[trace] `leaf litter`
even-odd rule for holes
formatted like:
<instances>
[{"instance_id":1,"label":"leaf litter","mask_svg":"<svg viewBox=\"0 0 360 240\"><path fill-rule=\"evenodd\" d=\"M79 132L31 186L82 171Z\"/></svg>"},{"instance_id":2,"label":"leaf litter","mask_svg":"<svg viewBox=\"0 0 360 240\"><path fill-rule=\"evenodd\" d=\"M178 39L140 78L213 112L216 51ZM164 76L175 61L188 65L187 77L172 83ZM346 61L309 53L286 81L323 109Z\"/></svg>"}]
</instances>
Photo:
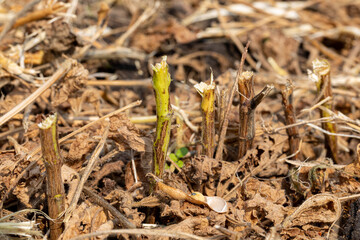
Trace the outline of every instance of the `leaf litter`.
<instances>
[{"instance_id":1,"label":"leaf litter","mask_svg":"<svg viewBox=\"0 0 360 240\"><path fill-rule=\"evenodd\" d=\"M87 2L5 1L0 6L2 18L0 85L0 196L2 216L25 209L38 209L47 213L45 168L41 159L39 131L34 121L37 114L58 113L61 154L65 162L62 170L66 193L66 206L63 239L79 239L91 233L102 239L117 237L121 239L137 238L246 239L359 239L358 224L360 148L359 141L359 44L358 40L359 4L353 1L331 2L323 0L294 2L228 1L186 1L160 2L126 1ZM254 140L239 158L239 126L243 127L240 117L243 96L237 87L227 115L228 124L221 158L202 155L200 98L194 84L209 84L210 72L214 75L216 102L214 142L217 153L229 97L236 78L239 61L244 54L243 71L254 71L254 92L259 93L269 83L275 86L255 109ZM172 81L170 88L174 112L169 154L185 147L189 152L175 161L165 160L169 167L160 181L164 186L150 194L151 168L155 122L155 99L148 80L151 76L151 66L160 61L163 55L167 55ZM322 99L307 74L315 59L327 59L331 67L332 97ZM44 235L49 231L49 222L38 214L28 213L23 217L37 222L26 235L39 238L38 230ZM281 90L291 80L291 103L296 121L289 123L284 112ZM331 159L325 146L329 133L337 136L337 159ZM337 125L336 133L327 131L322 126L329 121ZM218 199L223 204L215 212L209 199ZM26 220L13 217L0 222L22 222ZM296 127L298 134L288 135L290 127ZM250 44L246 55L246 45L249 40ZM331 101L333 108L325 108ZM299 141L291 142L294 137Z\"/></svg>"}]
</instances>

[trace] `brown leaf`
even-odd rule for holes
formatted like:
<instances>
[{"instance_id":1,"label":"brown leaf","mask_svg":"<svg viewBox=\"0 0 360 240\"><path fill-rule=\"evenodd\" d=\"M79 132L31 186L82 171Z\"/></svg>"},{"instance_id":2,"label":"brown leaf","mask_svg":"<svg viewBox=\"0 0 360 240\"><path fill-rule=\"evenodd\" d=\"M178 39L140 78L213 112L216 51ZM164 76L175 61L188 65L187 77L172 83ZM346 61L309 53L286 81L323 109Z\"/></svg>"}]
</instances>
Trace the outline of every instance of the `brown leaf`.
<instances>
[{"instance_id":1,"label":"brown leaf","mask_svg":"<svg viewBox=\"0 0 360 240\"><path fill-rule=\"evenodd\" d=\"M247 198L250 199L254 198L256 194L257 194L275 204L279 204L281 205L287 202L286 198L285 191L285 190L281 188L281 184L275 181L273 182L263 182L258 180L254 178L250 178L246 183L244 187L244 193Z\"/></svg>"},{"instance_id":2,"label":"brown leaf","mask_svg":"<svg viewBox=\"0 0 360 240\"><path fill-rule=\"evenodd\" d=\"M134 124L132 124L125 114L118 114L110 118L110 131L109 138L113 139L116 143L120 151L124 151L127 146L139 152L145 152L145 141L140 134L140 131L136 128Z\"/></svg>"},{"instance_id":3,"label":"brown leaf","mask_svg":"<svg viewBox=\"0 0 360 240\"><path fill-rule=\"evenodd\" d=\"M161 217L180 218L178 219L184 220L186 217L186 215L181 211L180 206L180 201L176 200L172 200L170 203L170 207L169 205L165 205L165 206L161 214Z\"/></svg>"},{"instance_id":4,"label":"brown leaf","mask_svg":"<svg viewBox=\"0 0 360 240\"><path fill-rule=\"evenodd\" d=\"M90 135L90 133L86 133L84 132L77 135L75 141L72 142L67 156L67 159L73 163L80 162L78 161L82 160L85 155L91 152L91 151L95 145L95 143L91 140Z\"/></svg>"},{"instance_id":5,"label":"brown leaf","mask_svg":"<svg viewBox=\"0 0 360 240\"><path fill-rule=\"evenodd\" d=\"M246 210L245 219L246 221L251 222L255 224L259 223L259 221L262 221L266 219L264 218L271 220L274 224L275 225L279 224L284 220L286 212L285 209L282 205L276 204L275 205L272 201L265 199L267 198L262 197L260 193L256 193L252 199L247 201L246 200L246 205L245 212Z\"/></svg>"},{"instance_id":6,"label":"brown leaf","mask_svg":"<svg viewBox=\"0 0 360 240\"><path fill-rule=\"evenodd\" d=\"M102 207L92 205L92 204L86 201L81 203L74 211L69 221L65 223L65 229L60 239L70 239L77 236L81 234L89 233L95 231L103 224L107 222L107 218L104 212Z\"/></svg>"},{"instance_id":7,"label":"brown leaf","mask_svg":"<svg viewBox=\"0 0 360 240\"><path fill-rule=\"evenodd\" d=\"M70 71L66 74L62 81L59 82L57 87L54 92L54 98L52 99L52 103L55 107L63 103L68 100L69 97L74 97L74 93L75 94L84 87L85 87L88 77L88 70L84 68L82 64L78 63L75 59L72 62L72 67Z\"/></svg>"}]
</instances>

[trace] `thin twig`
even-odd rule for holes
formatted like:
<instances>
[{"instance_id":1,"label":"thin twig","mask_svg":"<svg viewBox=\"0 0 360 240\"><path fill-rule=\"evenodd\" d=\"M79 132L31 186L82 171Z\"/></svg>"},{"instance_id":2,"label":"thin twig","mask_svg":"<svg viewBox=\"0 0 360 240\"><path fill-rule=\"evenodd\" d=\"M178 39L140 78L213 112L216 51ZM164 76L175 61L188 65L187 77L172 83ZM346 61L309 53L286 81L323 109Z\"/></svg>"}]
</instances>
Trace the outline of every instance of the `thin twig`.
<instances>
[{"instance_id":1,"label":"thin twig","mask_svg":"<svg viewBox=\"0 0 360 240\"><path fill-rule=\"evenodd\" d=\"M122 46L128 37L135 32L138 27L140 26L148 19L153 15L156 13L160 6L160 1L156 1L153 6L148 6L145 10L136 21L124 34L122 34L120 38L115 41L115 45L118 46Z\"/></svg>"},{"instance_id":2,"label":"thin twig","mask_svg":"<svg viewBox=\"0 0 360 240\"><path fill-rule=\"evenodd\" d=\"M158 237L162 236L169 237L187 239L204 240L206 239L195 235L183 232L175 232L170 230L152 229L119 229L117 230L101 231L88 234L81 235L74 238L71 238L71 240L75 240L90 239L88 238L104 235L126 234L129 234L136 235L140 234L148 236L158 236Z\"/></svg>"},{"instance_id":3,"label":"thin twig","mask_svg":"<svg viewBox=\"0 0 360 240\"><path fill-rule=\"evenodd\" d=\"M192 124L188 118L188 117L184 110L183 110L179 107L175 105L171 104L171 106L178 115L182 118L185 123L193 132L197 132L199 131L199 127L196 126Z\"/></svg>"},{"instance_id":4,"label":"thin twig","mask_svg":"<svg viewBox=\"0 0 360 240\"><path fill-rule=\"evenodd\" d=\"M122 226L126 228L130 228L133 229L137 227L131 222L122 214L114 207L101 197L95 193L89 188L88 187L84 187L82 191L87 195L97 204L107 210L115 217L119 220Z\"/></svg>"},{"instance_id":5,"label":"thin twig","mask_svg":"<svg viewBox=\"0 0 360 240\"><path fill-rule=\"evenodd\" d=\"M360 139L360 136L358 136L350 134L344 134L334 133L327 131L322 128L310 123L307 123L307 125L324 133L327 135L331 136L335 136L346 137L351 138Z\"/></svg>"},{"instance_id":6,"label":"thin twig","mask_svg":"<svg viewBox=\"0 0 360 240\"><path fill-rule=\"evenodd\" d=\"M229 96L226 110L224 114L224 118L222 124L221 123L221 128L217 150L215 158L218 161L222 159L225 138L229 120L228 117L232 103L235 93L238 84L239 78L243 70L243 67L246 57L250 43L251 42L247 42L246 46L242 55L241 62L240 62L236 78L232 88Z\"/></svg>"}]
</instances>

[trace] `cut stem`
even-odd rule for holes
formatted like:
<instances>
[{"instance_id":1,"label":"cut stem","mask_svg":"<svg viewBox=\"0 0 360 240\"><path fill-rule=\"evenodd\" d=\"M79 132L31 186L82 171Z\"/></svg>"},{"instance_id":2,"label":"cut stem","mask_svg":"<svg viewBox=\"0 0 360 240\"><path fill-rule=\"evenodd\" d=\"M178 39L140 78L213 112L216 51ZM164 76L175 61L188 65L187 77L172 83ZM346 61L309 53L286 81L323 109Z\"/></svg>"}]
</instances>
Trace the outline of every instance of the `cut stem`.
<instances>
[{"instance_id":1,"label":"cut stem","mask_svg":"<svg viewBox=\"0 0 360 240\"><path fill-rule=\"evenodd\" d=\"M313 73L315 74L310 75L311 79L315 82L317 88L317 92L319 101L320 101L328 97L332 98L332 94L330 72L330 64L325 60L320 60L316 59L312 62L313 66ZM327 157L332 158L334 162L338 163L337 150L337 136L333 135L324 134L325 140L325 147L327 150ZM334 111L332 99L322 104L324 109L320 109L321 118L327 117L331 117L330 112ZM326 131L336 134L336 123L330 122L322 122L322 128Z\"/></svg>"},{"instance_id":2,"label":"cut stem","mask_svg":"<svg viewBox=\"0 0 360 240\"><path fill-rule=\"evenodd\" d=\"M43 157L43 161L46 168L46 192L48 204L48 208L49 216L54 220L50 222L50 240L56 240L62 234L63 230L62 218L58 219L59 214L65 210L65 193L61 175L61 169L63 162L62 158L60 154L60 150L58 141L57 122L57 113L49 116L43 120L40 114L37 118L39 123L38 125L40 129L40 137L42 153Z\"/></svg>"},{"instance_id":3,"label":"cut stem","mask_svg":"<svg viewBox=\"0 0 360 240\"><path fill-rule=\"evenodd\" d=\"M153 147L154 152L153 161L153 172L157 177L162 178L164 169L165 163L170 137L171 121L171 117L173 112L170 103L170 99L169 88L171 81L170 75L168 72L168 66L166 62L166 56L163 58L161 63L157 63L153 68L153 86L155 95L156 105L157 124L156 129L156 138Z\"/></svg>"},{"instance_id":4,"label":"cut stem","mask_svg":"<svg viewBox=\"0 0 360 240\"><path fill-rule=\"evenodd\" d=\"M202 97L201 107L202 115L202 135L203 154L211 158L213 157L214 153L215 143L214 138L215 140L215 84L213 81L213 75L211 72L211 81L209 85L203 82L194 86L199 93Z\"/></svg>"},{"instance_id":5,"label":"cut stem","mask_svg":"<svg viewBox=\"0 0 360 240\"><path fill-rule=\"evenodd\" d=\"M247 149L252 148L253 142L255 135L255 109L261 102L270 92L274 86L267 85L258 95L254 96L254 82L253 78L254 76L253 72L247 71L242 73L241 74L238 83L238 87L240 95L239 118L240 122L239 133L239 150L238 159L242 158L246 153Z\"/></svg>"},{"instance_id":6,"label":"cut stem","mask_svg":"<svg viewBox=\"0 0 360 240\"><path fill-rule=\"evenodd\" d=\"M294 109L292 103L293 97L292 96L293 91L293 87L292 83L288 80L287 84L281 87L282 103L285 114L285 123L287 126L292 125L294 125L294 126L285 129L289 137L290 155L294 155L295 160L296 159L298 158L300 153L299 150L300 139L299 134L298 128L294 124L296 124L296 118Z\"/></svg>"}]
</instances>

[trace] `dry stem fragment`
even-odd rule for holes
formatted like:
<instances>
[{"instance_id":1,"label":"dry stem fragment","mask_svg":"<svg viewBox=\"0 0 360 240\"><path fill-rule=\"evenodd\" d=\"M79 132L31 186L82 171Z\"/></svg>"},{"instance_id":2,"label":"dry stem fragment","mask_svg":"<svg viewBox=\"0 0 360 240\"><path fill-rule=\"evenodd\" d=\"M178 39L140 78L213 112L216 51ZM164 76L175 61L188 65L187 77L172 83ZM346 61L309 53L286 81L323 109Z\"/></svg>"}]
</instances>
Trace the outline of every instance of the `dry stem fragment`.
<instances>
[{"instance_id":1,"label":"dry stem fragment","mask_svg":"<svg viewBox=\"0 0 360 240\"><path fill-rule=\"evenodd\" d=\"M211 82L209 85L203 82L194 86L199 93L202 97L201 107L202 115L202 134L203 154L211 158L213 157L215 144L214 140L215 132L215 108L214 104L215 102L215 84L213 81L213 74L211 74Z\"/></svg>"},{"instance_id":2,"label":"dry stem fragment","mask_svg":"<svg viewBox=\"0 0 360 240\"><path fill-rule=\"evenodd\" d=\"M330 64L325 60L319 60L317 59L312 62L313 66L313 73L309 73L309 78L315 82L316 84L318 97L320 101L328 97L332 97L331 81L330 74ZM333 159L338 164L337 149L337 136L333 135L324 134L325 140L325 146L327 150L327 156ZM328 101L321 105L325 108L320 110L321 118L327 117L331 117L330 111L332 112L334 109L332 101ZM336 124L329 121L330 122L323 122L322 127L324 130L334 134L336 134Z\"/></svg>"},{"instance_id":3,"label":"dry stem fragment","mask_svg":"<svg viewBox=\"0 0 360 240\"><path fill-rule=\"evenodd\" d=\"M289 125L296 124L296 118L294 110L292 103L293 98L292 100L293 85L289 82L288 81L286 85L281 87L282 102L285 114L285 122L287 126ZM294 153L294 157L296 160L299 156L299 150L298 152L300 141L298 128L295 126L286 129L289 139L290 150L290 154L293 155Z\"/></svg>"},{"instance_id":4,"label":"dry stem fragment","mask_svg":"<svg viewBox=\"0 0 360 240\"><path fill-rule=\"evenodd\" d=\"M254 89L253 72L247 71L241 74L238 83L238 87L240 95L239 117L240 121L239 136L239 150L238 159L242 158L246 153L247 149L251 149L255 135L255 109L260 103L269 93L273 87L268 85L258 94L254 98Z\"/></svg>"},{"instance_id":5,"label":"dry stem fragment","mask_svg":"<svg viewBox=\"0 0 360 240\"><path fill-rule=\"evenodd\" d=\"M38 124L40 131L40 138L43 157L43 161L46 168L46 190L49 212L49 216L55 221L50 221L50 240L56 240L60 236L63 231L63 227L62 220L57 219L60 213L64 211L65 207L65 193L64 186L62 180L61 173L61 169L63 162L62 158L60 154L60 150L58 141L57 122L57 114L53 114L48 117ZM41 116L38 116L38 121L41 121Z\"/></svg>"}]
</instances>

